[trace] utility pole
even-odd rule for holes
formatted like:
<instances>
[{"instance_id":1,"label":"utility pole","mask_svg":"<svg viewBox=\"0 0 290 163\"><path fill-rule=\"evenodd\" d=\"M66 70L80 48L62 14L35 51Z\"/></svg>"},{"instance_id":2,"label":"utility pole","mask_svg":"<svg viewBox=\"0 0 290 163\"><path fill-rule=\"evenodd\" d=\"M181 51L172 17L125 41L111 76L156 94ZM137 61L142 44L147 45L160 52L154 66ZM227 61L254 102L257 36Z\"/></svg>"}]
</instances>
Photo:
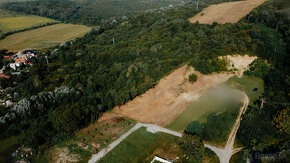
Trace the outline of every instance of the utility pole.
<instances>
[{"instance_id":1,"label":"utility pole","mask_svg":"<svg viewBox=\"0 0 290 163\"><path fill-rule=\"evenodd\" d=\"M115 45L115 40L113 36L113 45Z\"/></svg>"},{"instance_id":2,"label":"utility pole","mask_svg":"<svg viewBox=\"0 0 290 163\"><path fill-rule=\"evenodd\" d=\"M197 0L196 3L196 10L198 10L199 4L199 0Z\"/></svg>"}]
</instances>

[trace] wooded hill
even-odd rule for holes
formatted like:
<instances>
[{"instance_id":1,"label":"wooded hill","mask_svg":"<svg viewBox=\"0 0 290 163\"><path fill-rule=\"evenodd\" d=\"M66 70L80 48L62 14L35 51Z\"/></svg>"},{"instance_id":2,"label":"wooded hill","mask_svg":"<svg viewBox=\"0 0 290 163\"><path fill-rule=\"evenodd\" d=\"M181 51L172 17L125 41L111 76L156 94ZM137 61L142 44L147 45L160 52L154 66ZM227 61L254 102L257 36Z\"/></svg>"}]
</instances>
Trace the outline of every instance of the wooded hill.
<instances>
[{"instance_id":1,"label":"wooded hill","mask_svg":"<svg viewBox=\"0 0 290 163\"><path fill-rule=\"evenodd\" d=\"M241 128L238 135L245 138L240 142L245 146L254 150L261 144L270 144L274 141L276 143L289 138L289 128L282 128L275 126L272 122L284 124L284 121L274 120L272 115L279 115L285 109L289 118L289 109L285 105L289 100L289 67L290 37L289 20L278 12L282 6L279 0L268 2L250 13L246 18L235 24L220 25L215 23L212 25L190 24L187 19L198 12L193 4L160 13L143 13L127 21L104 23L101 27L95 29L83 37L76 40L60 46L58 51L48 51L41 55L29 74L25 74L8 80L0 80L3 88L12 87L9 91L10 95L15 95L13 100L28 104L26 108L27 115L16 111L16 104L9 108L1 108L0 116L1 124L1 138L13 135L20 135L21 143L37 148L38 147L44 148L66 139L70 134L96 120L101 113L111 109L115 106L123 104L153 87L164 76L183 64L193 65L197 70L205 74L225 70L225 62L217 60L218 56L237 54L250 54L259 56L273 66L269 71L261 75L265 82L265 91L264 96L267 100L282 103L282 105L274 105L266 102L263 110L259 112L256 106L249 106L253 109L246 113L241 124ZM254 65L250 71L260 73L259 68ZM45 55L48 55L50 64L46 64ZM67 97L55 96L64 93ZM263 152L267 147L258 149ZM260 123L255 125L257 119ZM56 97L52 101L51 96ZM288 147L288 144L280 147Z\"/></svg>"},{"instance_id":2,"label":"wooded hill","mask_svg":"<svg viewBox=\"0 0 290 163\"><path fill-rule=\"evenodd\" d=\"M48 17L57 20L71 23L75 23L82 24L90 26L99 25L105 21L109 21L123 19L127 20L129 16L130 17L145 12L161 12L169 9L183 6L189 3L196 3L190 0L145 0L121 0L123 1L115 0L79 0L75 1L65 0L38 0L34 1L20 2L7 3L2 5L3 9L21 12L26 12L24 13ZM207 6L209 4L222 2L227 0L204 0L199 3Z\"/></svg>"}]
</instances>

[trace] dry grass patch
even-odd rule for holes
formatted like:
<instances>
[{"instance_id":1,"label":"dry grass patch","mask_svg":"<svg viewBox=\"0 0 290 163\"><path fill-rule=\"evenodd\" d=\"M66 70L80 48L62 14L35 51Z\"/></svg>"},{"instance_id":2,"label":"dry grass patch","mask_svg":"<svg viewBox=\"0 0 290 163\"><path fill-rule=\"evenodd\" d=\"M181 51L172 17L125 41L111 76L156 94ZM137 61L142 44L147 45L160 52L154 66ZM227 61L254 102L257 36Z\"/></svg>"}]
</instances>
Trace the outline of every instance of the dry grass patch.
<instances>
[{"instance_id":1,"label":"dry grass patch","mask_svg":"<svg viewBox=\"0 0 290 163\"><path fill-rule=\"evenodd\" d=\"M244 1L240 1L223 3L215 5L211 5L203 10L203 11L199 13L188 20L192 23L198 22L202 24L212 24L215 22L222 24L229 23L235 23L237 22L248 14L255 8L260 5L264 3L266 0L248 0Z\"/></svg>"}]
</instances>

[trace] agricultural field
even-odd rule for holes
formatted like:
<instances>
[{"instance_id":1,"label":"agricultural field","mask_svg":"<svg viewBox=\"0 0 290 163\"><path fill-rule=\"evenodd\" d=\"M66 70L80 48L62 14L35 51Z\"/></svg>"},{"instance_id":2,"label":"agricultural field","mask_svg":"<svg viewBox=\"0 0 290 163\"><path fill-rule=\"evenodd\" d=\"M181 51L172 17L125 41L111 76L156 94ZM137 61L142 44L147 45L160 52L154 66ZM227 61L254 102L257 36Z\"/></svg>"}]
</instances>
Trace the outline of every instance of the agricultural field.
<instances>
[{"instance_id":1,"label":"agricultural field","mask_svg":"<svg viewBox=\"0 0 290 163\"><path fill-rule=\"evenodd\" d=\"M8 36L2 40L0 40L0 49L7 49L10 51L15 52L25 48L42 49L52 47L57 45L62 42L69 40L72 40L78 37L82 37L86 32L90 31L91 28L86 26L81 25L65 24L54 24L56 25L52 25L39 28L23 32L13 34Z\"/></svg>"},{"instance_id":2,"label":"agricultural field","mask_svg":"<svg viewBox=\"0 0 290 163\"><path fill-rule=\"evenodd\" d=\"M260 5L262 4L267 0L246 0L244 1L229 2L225 3L211 5L203 10L203 11L199 13L188 20L192 23L198 22L202 24L212 24L215 22L223 24L228 23L235 23L237 22L248 14L255 8Z\"/></svg>"},{"instance_id":3,"label":"agricultural field","mask_svg":"<svg viewBox=\"0 0 290 163\"><path fill-rule=\"evenodd\" d=\"M0 35L7 32L15 31L29 28L37 26L44 24L56 22L55 20L43 17L31 15L26 15L18 14L13 12L2 10L0 10Z\"/></svg>"},{"instance_id":4,"label":"agricultural field","mask_svg":"<svg viewBox=\"0 0 290 163\"><path fill-rule=\"evenodd\" d=\"M182 154L178 145L181 139L181 138L177 137L164 133L156 133L154 134L146 131L146 128L142 127L134 132L130 135L124 140L115 148L99 161L99 162L103 163L108 162L117 162L121 163L134 162L149 162L153 159L155 155L165 158L174 160L178 157L181 158Z\"/></svg>"}]
</instances>

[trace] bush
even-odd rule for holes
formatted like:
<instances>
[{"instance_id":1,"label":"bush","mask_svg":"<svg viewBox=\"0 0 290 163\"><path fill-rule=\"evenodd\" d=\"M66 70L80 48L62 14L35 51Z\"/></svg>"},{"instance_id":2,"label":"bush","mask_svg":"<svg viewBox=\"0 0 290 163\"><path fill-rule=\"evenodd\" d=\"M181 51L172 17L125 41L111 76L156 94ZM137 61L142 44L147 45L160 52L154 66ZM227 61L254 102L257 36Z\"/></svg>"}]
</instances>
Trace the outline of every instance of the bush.
<instances>
[{"instance_id":1,"label":"bush","mask_svg":"<svg viewBox=\"0 0 290 163\"><path fill-rule=\"evenodd\" d=\"M202 138L203 131L204 127L203 126L200 122L196 121L194 121L190 123L187 127L184 132L187 134L191 134L196 135Z\"/></svg>"},{"instance_id":2,"label":"bush","mask_svg":"<svg viewBox=\"0 0 290 163\"><path fill-rule=\"evenodd\" d=\"M197 75L193 74L192 73L189 77L189 81L193 83L197 81Z\"/></svg>"}]
</instances>

